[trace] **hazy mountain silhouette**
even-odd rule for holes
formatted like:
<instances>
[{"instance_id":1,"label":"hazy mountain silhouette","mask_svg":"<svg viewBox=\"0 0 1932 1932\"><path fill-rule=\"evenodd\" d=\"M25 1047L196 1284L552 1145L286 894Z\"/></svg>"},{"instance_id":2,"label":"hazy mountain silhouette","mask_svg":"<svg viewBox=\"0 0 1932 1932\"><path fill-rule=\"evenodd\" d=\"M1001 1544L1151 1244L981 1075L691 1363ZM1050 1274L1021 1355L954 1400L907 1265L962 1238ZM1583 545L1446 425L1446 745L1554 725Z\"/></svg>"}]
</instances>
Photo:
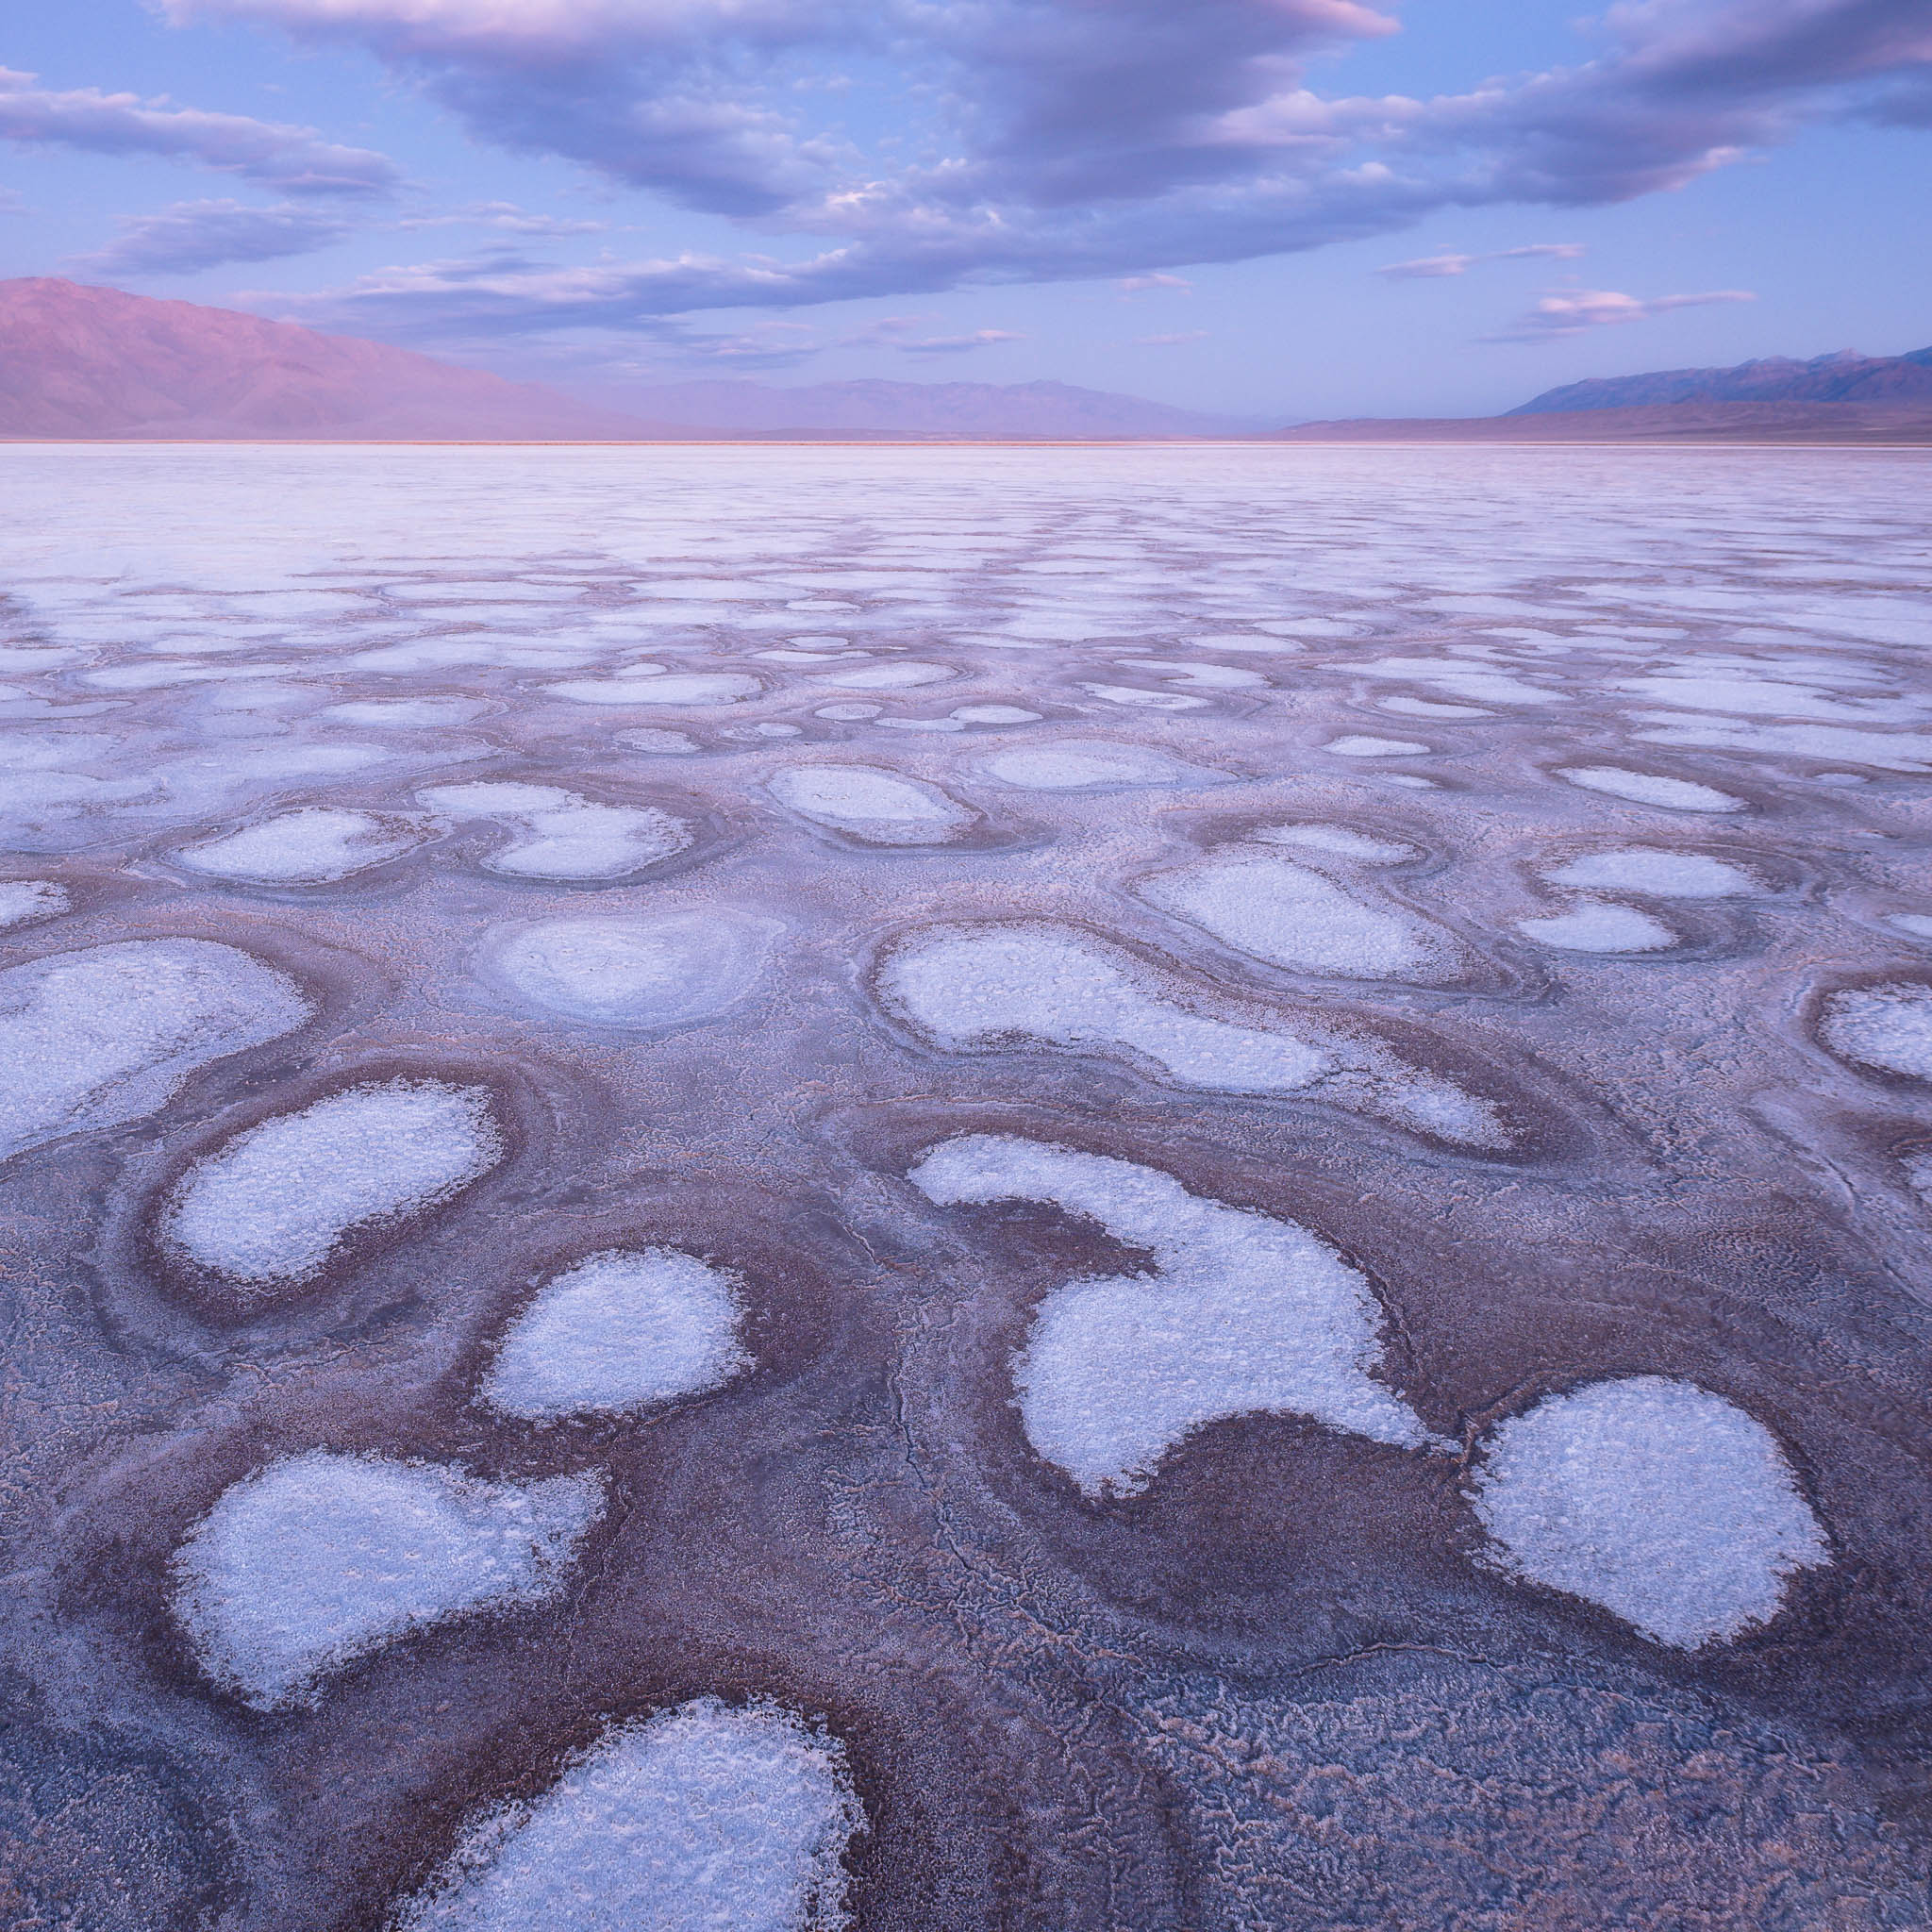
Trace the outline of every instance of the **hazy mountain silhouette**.
<instances>
[{"instance_id":1,"label":"hazy mountain silhouette","mask_svg":"<svg viewBox=\"0 0 1932 1932\"><path fill-rule=\"evenodd\" d=\"M1757 358L1730 368L1677 370L1581 381L1546 391L1508 412L1510 416L1697 403L1851 403L1857 404L1932 403L1932 347L1895 357L1870 357L1849 349L1806 360L1784 358Z\"/></svg>"}]
</instances>

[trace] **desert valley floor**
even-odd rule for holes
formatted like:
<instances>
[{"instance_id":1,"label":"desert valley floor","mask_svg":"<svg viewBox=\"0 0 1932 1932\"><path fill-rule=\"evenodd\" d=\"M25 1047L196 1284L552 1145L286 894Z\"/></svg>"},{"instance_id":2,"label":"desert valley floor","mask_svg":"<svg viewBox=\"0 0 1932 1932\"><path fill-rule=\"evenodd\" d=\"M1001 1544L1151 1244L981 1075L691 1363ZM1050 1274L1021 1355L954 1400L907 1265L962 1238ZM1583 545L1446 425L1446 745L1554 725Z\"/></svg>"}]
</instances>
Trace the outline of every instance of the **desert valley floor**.
<instances>
[{"instance_id":1,"label":"desert valley floor","mask_svg":"<svg viewBox=\"0 0 1932 1932\"><path fill-rule=\"evenodd\" d=\"M0 1919L80 1931L1344 1932L1853 1932L1927 1925L1932 1834L1932 458L1857 449L13 447L0 455L0 1325L6 1332Z\"/></svg>"}]
</instances>

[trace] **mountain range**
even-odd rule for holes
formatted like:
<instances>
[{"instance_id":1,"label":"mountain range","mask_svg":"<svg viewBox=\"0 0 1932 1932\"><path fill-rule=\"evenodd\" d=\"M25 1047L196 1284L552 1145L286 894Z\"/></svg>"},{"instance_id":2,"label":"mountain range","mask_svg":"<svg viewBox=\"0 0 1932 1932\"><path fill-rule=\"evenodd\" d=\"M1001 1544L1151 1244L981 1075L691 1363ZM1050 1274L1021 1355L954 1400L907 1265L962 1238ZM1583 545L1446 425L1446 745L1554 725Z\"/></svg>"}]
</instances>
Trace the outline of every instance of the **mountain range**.
<instances>
[{"instance_id":1,"label":"mountain range","mask_svg":"<svg viewBox=\"0 0 1932 1932\"><path fill-rule=\"evenodd\" d=\"M1546 391L1502 417L1309 423L1272 431L1229 418L1050 381L1008 385L859 380L785 388L746 381L694 381L634 389L616 408L370 341L328 335L236 311L44 278L0 281L0 440L710 441L840 437L897 440L1066 440L1218 439L1288 441L1932 441L1932 349L1884 358L1846 351L1811 359L1763 358L1724 370L1681 370L1576 383Z\"/></svg>"}]
</instances>

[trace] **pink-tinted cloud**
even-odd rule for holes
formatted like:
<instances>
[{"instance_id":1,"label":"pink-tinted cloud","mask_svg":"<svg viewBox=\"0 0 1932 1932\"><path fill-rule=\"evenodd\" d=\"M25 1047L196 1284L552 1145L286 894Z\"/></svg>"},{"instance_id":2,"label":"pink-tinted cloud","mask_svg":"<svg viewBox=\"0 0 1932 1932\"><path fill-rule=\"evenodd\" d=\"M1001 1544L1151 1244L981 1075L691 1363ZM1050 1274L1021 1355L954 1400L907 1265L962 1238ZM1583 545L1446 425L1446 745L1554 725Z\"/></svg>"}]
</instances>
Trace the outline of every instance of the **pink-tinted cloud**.
<instances>
[{"instance_id":1,"label":"pink-tinted cloud","mask_svg":"<svg viewBox=\"0 0 1932 1932\"><path fill-rule=\"evenodd\" d=\"M1757 299L1753 291L1732 290L1640 298L1613 291L1560 291L1544 295L1513 326L1484 339L1499 342L1541 342L1577 335L1597 327L1640 322L1677 309L1702 306L1748 302Z\"/></svg>"}]
</instances>

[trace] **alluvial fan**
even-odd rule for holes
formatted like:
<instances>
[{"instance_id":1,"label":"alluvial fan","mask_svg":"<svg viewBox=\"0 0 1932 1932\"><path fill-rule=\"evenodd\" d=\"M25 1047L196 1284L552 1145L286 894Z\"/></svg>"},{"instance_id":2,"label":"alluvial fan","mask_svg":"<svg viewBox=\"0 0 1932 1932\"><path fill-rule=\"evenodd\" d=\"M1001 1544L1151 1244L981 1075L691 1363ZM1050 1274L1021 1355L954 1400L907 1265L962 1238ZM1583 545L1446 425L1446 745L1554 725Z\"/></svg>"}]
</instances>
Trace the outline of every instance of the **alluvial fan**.
<instances>
[{"instance_id":1,"label":"alluvial fan","mask_svg":"<svg viewBox=\"0 0 1932 1932\"><path fill-rule=\"evenodd\" d=\"M1922 458L1885 450L17 448L0 471L0 1164L12 1453L4 1491L10 1721L0 1741L0 1895L21 1924L99 1932L402 1932L433 1925L813 1932L1545 1932L1924 1927L1932 1858L1932 663Z\"/></svg>"}]
</instances>

